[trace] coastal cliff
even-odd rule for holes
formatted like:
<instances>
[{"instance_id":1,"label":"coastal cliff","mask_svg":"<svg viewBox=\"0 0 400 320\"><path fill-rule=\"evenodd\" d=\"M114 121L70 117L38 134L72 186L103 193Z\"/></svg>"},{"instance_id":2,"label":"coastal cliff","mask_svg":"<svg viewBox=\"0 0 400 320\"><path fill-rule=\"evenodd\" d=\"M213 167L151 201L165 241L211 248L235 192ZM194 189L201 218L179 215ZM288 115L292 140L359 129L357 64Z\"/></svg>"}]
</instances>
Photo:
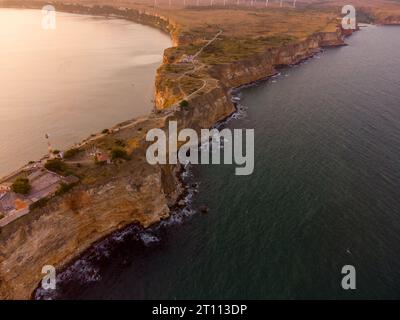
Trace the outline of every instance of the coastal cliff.
<instances>
[{"instance_id":1,"label":"coastal cliff","mask_svg":"<svg viewBox=\"0 0 400 320\"><path fill-rule=\"evenodd\" d=\"M210 72L215 78L220 80L226 88L232 88L238 87L273 75L277 72L276 68L296 64L303 60L308 58L320 51L322 47L337 46L344 45L342 30L338 28L338 32L315 34L300 42L279 48L268 49L266 52L255 55L247 59L229 64L219 65L212 68Z\"/></svg>"},{"instance_id":2,"label":"coastal cliff","mask_svg":"<svg viewBox=\"0 0 400 320\"><path fill-rule=\"evenodd\" d=\"M152 128L168 128L168 120L177 120L180 128L192 128L196 130L210 127L236 111L229 94L230 89L254 82L275 74L278 67L295 64L304 59L308 58L326 46L343 45L343 32L340 28L335 32L317 32L300 41L278 46L229 63L211 64L200 62L198 66L184 65L187 69L193 68L189 81L201 76L201 83L195 83L190 92L183 92L179 85L180 75L165 79L164 69L175 61L169 54L165 55L164 62L157 73L155 95L158 112L142 119L129 121L128 125L121 126L105 137L101 137L90 144L82 146L82 152L94 144L98 145L105 144L111 139L122 139L127 142L131 160L112 164L108 168L98 167L88 169L81 183L66 194L52 198L45 206L35 209L29 214L2 228L0 235L0 297L4 299L29 299L42 278L41 270L44 265L53 265L60 269L69 263L96 242L114 231L135 223L145 228L169 216L173 207L185 189L179 180L180 165L151 166L146 162L145 153L148 144L145 140L145 133ZM185 45L190 40L187 35L179 35L179 26L170 19L140 11L119 10L107 8L108 12L124 17L125 12L131 20L148 24L169 31L176 46ZM187 99L189 107L185 110L175 104L183 98ZM73 12L88 12L86 7L73 6ZM99 7L100 12L107 9Z\"/></svg>"}]
</instances>

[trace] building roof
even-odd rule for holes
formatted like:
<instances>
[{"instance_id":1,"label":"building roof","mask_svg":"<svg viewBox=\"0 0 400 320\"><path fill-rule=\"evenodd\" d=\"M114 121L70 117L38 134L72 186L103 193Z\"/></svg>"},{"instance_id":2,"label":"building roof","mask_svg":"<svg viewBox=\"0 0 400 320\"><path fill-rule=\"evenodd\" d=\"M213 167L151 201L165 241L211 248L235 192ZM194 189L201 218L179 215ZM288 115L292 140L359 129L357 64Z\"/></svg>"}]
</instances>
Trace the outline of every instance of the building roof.
<instances>
[{"instance_id":1,"label":"building roof","mask_svg":"<svg viewBox=\"0 0 400 320\"><path fill-rule=\"evenodd\" d=\"M15 202L17 198L16 194L13 192L8 192L4 194L3 195L0 199L0 209L7 212L7 211L11 211L15 209Z\"/></svg>"},{"instance_id":2,"label":"building roof","mask_svg":"<svg viewBox=\"0 0 400 320\"><path fill-rule=\"evenodd\" d=\"M16 198L14 204L14 206L16 210L20 210L24 209L28 207L28 204L24 201L18 198Z\"/></svg>"},{"instance_id":3,"label":"building roof","mask_svg":"<svg viewBox=\"0 0 400 320\"><path fill-rule=\"evenodd\" d=\"M11 184L5 183L1 185L0 186L0 192L7 192L11 190Z\"/></svg>"},{"instance_id":4,"label":"building roof","mask_svg":"<svg viewBox=\"0 0 400 320\"><path fill-rule=\"evenodd\" d=\"M110 158L107 153L100 153L97 157L98 161L102 162L107 161L111 160L110 159Z\"/></svg>"}]
</instances>

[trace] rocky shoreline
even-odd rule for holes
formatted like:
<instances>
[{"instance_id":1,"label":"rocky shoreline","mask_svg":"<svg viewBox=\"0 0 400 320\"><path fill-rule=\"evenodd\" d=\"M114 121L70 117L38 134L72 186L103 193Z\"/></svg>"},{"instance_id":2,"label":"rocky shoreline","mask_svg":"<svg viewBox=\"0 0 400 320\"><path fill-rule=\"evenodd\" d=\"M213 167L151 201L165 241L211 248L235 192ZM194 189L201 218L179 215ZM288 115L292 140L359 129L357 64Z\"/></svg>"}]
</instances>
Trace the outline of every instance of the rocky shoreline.
<instances>
[{"instance_id":1,"label":"rocky shoreline","mask_svg":"<svg viewBox=\"0 0 400 320\"><path fill-rule=\"evenodd\" d=\"M137 143L131 153L132 159L125 163L112 167L110 175L94 182L82 184L73 189L70 194L52 199L45 207L34 211L0 230L0 297L4 299L30 299L42 276L41 266L51 264L61 270L72 263L94 244L115 232L136 224L142 228L147 228L169 218L185 189L180 178L181 167L177 165L152 166L147 163L144 155L147 145L143 138L147 128L167 128L169 120L177 120L180 128L209 128L228 117L236 110L230 96L230 90L274 75L278 67L296 64L312 56L324 47L344 45L343 37L352 34L339 28L335 32L313 34L301 42L270 49L246 59L227 64L210 66L204 89L189 98L189 110L182 110L172 104L166 106L165 101L174 101L173 92L160 83L160 73L157 74L156 87L157 112L143 119L129 121L111 134L113 138L123 139ZM170 33L175 45L186 43L187 39L179 35L177 25L169 19L143 11L128 11L128 20L154 26ZM69 5L74 9L68 12L94 14L87 6ZM68 195L79 200L75 210L69 206L67 200ZM108 12L124 18L120 9L107 7ZM168 63L168 57L164 56L164 64Z\"/></svg>"}]
</instances>

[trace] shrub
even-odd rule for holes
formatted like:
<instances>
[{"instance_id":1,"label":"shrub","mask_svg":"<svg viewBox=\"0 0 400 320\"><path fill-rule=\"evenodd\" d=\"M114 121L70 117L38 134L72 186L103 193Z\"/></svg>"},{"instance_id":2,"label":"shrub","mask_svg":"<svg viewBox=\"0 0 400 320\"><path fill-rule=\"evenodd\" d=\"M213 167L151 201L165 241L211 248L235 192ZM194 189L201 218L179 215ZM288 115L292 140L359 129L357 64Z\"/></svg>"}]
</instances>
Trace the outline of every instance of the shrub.
<instances>
[{"instance_id":1,"label":"shrub","mask_svg":"<svg viewBox=\"0 0 400 320\"><path fill-rule=\"evenodd\" d=\"M126 146L126 142L125 141L120 139L116 139L115 142L116 145L121 147L125 147Z\"/></svg>"},{"instance_id":2,"label":"shrub","mask_svg":"<svg viewBox=\"0 0 400 320\"><path fill-rule=\"evenodd\" d=\"M102 134L108 134L110 132L109 129L104 129L103 131L102 129Z\"/></svg>"},{"instance_id":3,"label":"shrub","mask_svg":"<svg viewBox=\"0 0 400 320\"><path fill-rule=\"evenodd\" d=\"M71 158L80 152L80 150L76 148L72 148L72 149L67 150L64 155L64 159L65 157L66 159Z\"/></svg>"},{"instance_id":4,"label":"shrub","mask_svg":"<svg viewBox=\"0 0 400 320\"><path fill-rule=\"evenodd\" d=\"M71 174L69 168L66 163L59 159L51 159L46 162L45 167L48 170L57 173L61 175L66 175Z\"/></svg>"},{"instance_id":5,"label":"shrub","mask_svg":"<svg viewBox=\"0 0 400 320\"><path fill-rule=\"evenodd\" d=\"M28 179L24 178L18 178L12 185L12 191L15 191L13 192L25 195L29 193L31 189L31 186Z\"/></svg>"},{"instance_id":6,"label":"shrub","mask_svg":"<svg viewBox=\"0 0 400 320\"><path fill-rule=\"evenodd\" d=\"M180 107L182 108L186 108L190 105L189 104L187 100L182 100L179 104Z\"/></svg>"},{"instance_id":7,"label":"shrub","mask_svg":"<svg viewBox=\"0 0 400 320\"><path fill-rule=\"evenodd\" d=\"M41 208L45 206L48 203L49 199L47 198L43 198L39 200L31 204L30 203L29 210L31 211L35 209Z\"/></svg>"},{"instance_id":8,"label":"shrub","mask_svg":"<svg viewBox=\"0 0 400 320\"><path fill-rule=\"evenodd\" d=\"M58 196L60 196L64 194L73 188L74 184L71 184L61 183L58 188L55 194Z\"/></svg>"},{"instance_id":9,"label":"shrub","mask_svg":"<svg viewBox=\"0 0 400 320\"><path fill-rule=\"evenodd\" d=\"M126 151L127 150L125 150L121 148L113 148L111 151L111 157L113 160L121 158L120 159L130 160L129 159L129 157Z\"/></svg>"}]
</instances>

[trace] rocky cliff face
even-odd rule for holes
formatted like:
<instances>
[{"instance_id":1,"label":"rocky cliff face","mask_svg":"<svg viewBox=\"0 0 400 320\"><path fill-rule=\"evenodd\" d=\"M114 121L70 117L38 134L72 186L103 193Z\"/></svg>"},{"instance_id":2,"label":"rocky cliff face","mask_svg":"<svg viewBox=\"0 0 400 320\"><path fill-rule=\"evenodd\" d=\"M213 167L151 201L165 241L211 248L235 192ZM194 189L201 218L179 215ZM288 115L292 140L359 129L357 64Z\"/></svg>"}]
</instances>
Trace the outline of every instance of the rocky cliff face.
<instances>
[{"instance_id":1,"label":"rocky cliff face","mask_svg":"<svg viewBox=\"0 0 400 320\"><path fill-rule=\"evenodd\" d=\"M45 265L63 266L81 253L96 241L116 230L136 222L145 228L169 216L170 210L183 190L178 177L179 165L151 166L145 160L146 143L141 142L140 147L135 150L132 160L113 168L115 175L103 182L89 186L81 185L64 196L53 199L46 207L34 211L0 230L0 299L28 299L42 278L41 269ZM235 110L229 96L229 89L253 82L274 74L277 66L294 64L314 54L322 46L343 44L342 31L336 33L316 34L301 42L280 48L272 49L245 60L209 67L203 88L188 98L190 107L185 110L174 108L169 112L150 117L128 129L122 129L117 135L134 135L143 128L148 129L157 127L167 128L169 120L177 120L180 127L199 129L212 127L215 123L227 117ZM177 44L185 40L176 35L177 28L166 19L135 12L129 16L138 14L134 20L169 30ZM165 101L174 101L177 93L157 82L156 87L157 107L164 110L166 106Z\"/></svg>"},{"instance_id":2,"label":"rocky cliff face","mask_svg":"<svg viewBox=\"0 0 400 320\"><path fill-rule=\"evenodd\" d=\"M254 82L272 75L276 73L276 68L283 66L292 65L312 56L324 47L345 45L343 38L351 34L351 30L347 31L338 28L337 32L314 34L303 41L278 48L269 49L263 53L254 55L247 59L234 62L210 66L208 70L208 77L203 78L209 85L190 98L192 109L201 108L218 97L221 112L220 113L221 119L233 112L233 107L228 96L228 90L237 87ZM169 101L177 101L179 93L176 87L166 86L162 86L160 73L158 71L156 83L156 100L158 109L164 109L170 105ZM164 57L164 63L170 63L168 57Z\"/></svg>"},{"instance_id":3,"label":"rocky cliff face","mask_svg":"<svg viewBox=\"0 0 400 320\"><path fill-rule=\"evenodd\" d=\"M141 171L131 172L127 171L126 175L91 188L79 188L62 198L56 199L44 208L33 212L18 221L7 226L1 230L0 261L0 298L5 299L28 299L42 277L41 270L44 265L51 265L60 267L81 253L96 241L116 230L120 229L132 223L137 223L145 227L157 222L169 216L170 212L169 206L176 201L179 189L179 182L177 178L177 167L162 167L143 164Z\"/></svg>"},{"instance_id":4,"label":"rocky cliff face","mask_svg":"<svg viewBox=\"0 0 400 320\"><path fill-rule=\"evenodd\" d=\"M262 79L275 74L277 67L292 65L312 56L319 51L323 47L344 45L343 34L339 29L337 33L326 33L316 34L311 36L302 42L288 45L284 47L274 49L270 49L264 53L256 55L249 59L229 64L217 66L211 69L211 74L223 83L225 87L236 87Z\"/></svg>"}]
</instances>

